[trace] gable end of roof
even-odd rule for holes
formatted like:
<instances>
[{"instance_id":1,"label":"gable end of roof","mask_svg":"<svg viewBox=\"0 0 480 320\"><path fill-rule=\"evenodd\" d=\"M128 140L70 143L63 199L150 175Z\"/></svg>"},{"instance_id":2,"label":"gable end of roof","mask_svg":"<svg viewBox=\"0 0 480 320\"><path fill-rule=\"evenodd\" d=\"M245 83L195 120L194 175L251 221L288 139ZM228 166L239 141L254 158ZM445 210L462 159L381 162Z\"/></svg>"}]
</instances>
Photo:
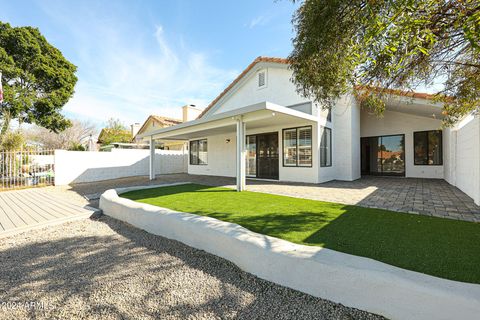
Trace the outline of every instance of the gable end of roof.
<instances>
[{"instance_id":1,"label":"gable end of roof","mask_svg":"<svg viewBox=\"0 0 480 320\"><path fill-rule=\"evenodd\" d=\"M283 58L267 57L259 56L242 71L221 93L207 106L197 118L198 119L203 117L212 107L232 89L248 72L254 68L254 66L261 62L266 62L284 64L288 65L289 63L288 59Z\"/></svg>"}]
</instances>

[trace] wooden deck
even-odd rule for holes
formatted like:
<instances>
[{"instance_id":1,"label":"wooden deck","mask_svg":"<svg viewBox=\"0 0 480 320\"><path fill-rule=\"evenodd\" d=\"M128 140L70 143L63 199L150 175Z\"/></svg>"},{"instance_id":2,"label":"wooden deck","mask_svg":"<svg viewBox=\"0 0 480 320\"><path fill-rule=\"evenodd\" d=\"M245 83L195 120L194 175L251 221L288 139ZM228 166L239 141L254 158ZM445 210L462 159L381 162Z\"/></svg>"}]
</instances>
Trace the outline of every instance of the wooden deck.
<instances>
[{"instance_id":1,"label":"wooden deck","mask_svg":"<svg viewBox=\"0 0 480 320\"><path fill-rule=\"evenodd\" d=\"M80 219L91 216L97 210L93 208L80 206L58 196L38 188L39 189L30 189L0 192L0 238L32 229L60 223L70 220Z\"/></svg>"}]
</instances>

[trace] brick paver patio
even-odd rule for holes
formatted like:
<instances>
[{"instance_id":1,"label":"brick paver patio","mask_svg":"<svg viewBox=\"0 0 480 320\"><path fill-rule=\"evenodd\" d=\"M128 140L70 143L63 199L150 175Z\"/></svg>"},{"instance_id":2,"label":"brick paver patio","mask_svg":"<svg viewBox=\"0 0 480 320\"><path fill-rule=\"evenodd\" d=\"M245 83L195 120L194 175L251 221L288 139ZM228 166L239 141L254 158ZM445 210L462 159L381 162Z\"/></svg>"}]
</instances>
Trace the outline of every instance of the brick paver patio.
<instances>
[{"instance_id":1,"label":"brick paver patio","mask_svg":"<svg viewBox=\"0 0 480 320\"><path fill-rule=\"evenodd\" d=\"M252 191L284 195L302 198L385 209L394 211L414 213L476 222L480 222L480 207L476 205L471 198L457 188L448 184L445 180L387 177L363 177L353 182L341 181L335 181L319 184L288 183L271 181L247 180L247 190ZM91 198L98 198L101 193L110 188L136 185L159 184L174 182L193 182L207 185L235 187L235 178L181 174L171 174L169 175L158 175L155 180L150 181L145 177L138 177L75 185L72 190L83 195L87 194Z\"/></svg>"}]
</instances>

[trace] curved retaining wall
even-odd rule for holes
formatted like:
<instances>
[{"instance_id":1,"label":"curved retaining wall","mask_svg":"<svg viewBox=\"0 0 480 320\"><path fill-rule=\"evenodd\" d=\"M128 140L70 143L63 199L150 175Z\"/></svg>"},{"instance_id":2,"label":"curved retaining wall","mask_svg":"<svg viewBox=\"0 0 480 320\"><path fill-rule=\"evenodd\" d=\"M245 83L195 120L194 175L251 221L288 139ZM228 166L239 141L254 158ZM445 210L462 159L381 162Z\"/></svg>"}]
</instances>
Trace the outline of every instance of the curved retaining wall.
<instances>
[{"instance_id":1,"label":"curved retaining wall","mask_svg":"<svg viewBox=\"0 0 480 320\"><path fill-rule=\"evenodd\" d=\"M213 218L178 212L155 206L140 203L119 197L117 193L158 186L110 189L101 196L100 207L106 215L126 222L145 231L184 243L195 248L201 249L231 261L244 270L266 280L348 306L383 315L392 319L474 319L480 316L480 285L464 283L442 279L395 267L370 259L351 255L319 247L298 245L287 241L255 233L235 224L221 221Z\"/></svg>"}]
</instances>

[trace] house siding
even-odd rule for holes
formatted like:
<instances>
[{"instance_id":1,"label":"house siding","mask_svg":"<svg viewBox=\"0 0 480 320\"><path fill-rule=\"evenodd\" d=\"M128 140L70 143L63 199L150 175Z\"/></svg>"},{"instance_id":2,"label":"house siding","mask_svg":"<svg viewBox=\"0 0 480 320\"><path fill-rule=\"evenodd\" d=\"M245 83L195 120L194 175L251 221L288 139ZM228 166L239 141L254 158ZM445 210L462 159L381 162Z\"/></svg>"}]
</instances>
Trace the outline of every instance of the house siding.
<instances>
[{"instance_id":1,"label":"house siding","mask_svg":"<svg viewBox=\"0 0 480 320\"><path fill-rule=\"evenodd\" d=\"M308 102L309 100L297 94L294 84L290 80L293 73L284 66L278 67L263 67L259 66L252 70L250 74L242 81L238 85L238 87L224 97L219 103L221 107L213 112L215 114L232 110L257 103L267 101L283 106L288 106ZM257 75L259 70L266 70L267 74L267 85L263 88L258 88Z\"/></svg>"}]
</instances>

